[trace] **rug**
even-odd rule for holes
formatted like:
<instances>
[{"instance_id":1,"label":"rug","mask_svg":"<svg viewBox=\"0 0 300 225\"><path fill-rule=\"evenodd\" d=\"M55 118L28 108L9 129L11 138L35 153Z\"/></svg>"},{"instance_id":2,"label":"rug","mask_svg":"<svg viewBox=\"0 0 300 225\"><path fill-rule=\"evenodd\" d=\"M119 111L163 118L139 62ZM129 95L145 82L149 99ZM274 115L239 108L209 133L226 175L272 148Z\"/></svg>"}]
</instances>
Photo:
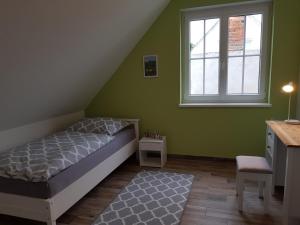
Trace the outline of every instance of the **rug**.
<instances>
[{"instance_id":1,"label":"rug","mask_svg":"<svg viewBox=\"0 0 300 225\"><path fill-rule=\"evenodd\" d=\"M189 174L183 174L159 171L142 171L135 176L132 180L117 196L95 221L92 225L171 225L175 225L179 224L192 184L194 176Z\"/></svg>"}]
</instances>

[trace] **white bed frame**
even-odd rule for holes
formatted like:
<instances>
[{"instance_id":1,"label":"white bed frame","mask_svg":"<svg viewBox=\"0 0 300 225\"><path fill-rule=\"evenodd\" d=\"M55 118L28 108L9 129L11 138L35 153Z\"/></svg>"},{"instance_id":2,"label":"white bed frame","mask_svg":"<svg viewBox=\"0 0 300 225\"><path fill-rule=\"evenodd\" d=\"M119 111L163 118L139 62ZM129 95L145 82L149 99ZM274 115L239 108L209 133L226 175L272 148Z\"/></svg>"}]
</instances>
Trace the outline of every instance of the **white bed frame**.
<instances>
[{"instance_id":1,"label":"white bed frame","mask_svg":"<svg viewBox=\"0 0 300 225\"><path fill-rule=\"evenodd\" d=\"M64 189L49 199L42 199L22 196L20 195L9 194L0 192L0 214L4 214L24 218L30 219L47 223L47 225L56 225L56 220L72 206L78 201L121 164L136 151L139 138L139 119L123 119L134 124L135 128L136 138L130 142L90 171Z\"/></svg>"}]
</instances>

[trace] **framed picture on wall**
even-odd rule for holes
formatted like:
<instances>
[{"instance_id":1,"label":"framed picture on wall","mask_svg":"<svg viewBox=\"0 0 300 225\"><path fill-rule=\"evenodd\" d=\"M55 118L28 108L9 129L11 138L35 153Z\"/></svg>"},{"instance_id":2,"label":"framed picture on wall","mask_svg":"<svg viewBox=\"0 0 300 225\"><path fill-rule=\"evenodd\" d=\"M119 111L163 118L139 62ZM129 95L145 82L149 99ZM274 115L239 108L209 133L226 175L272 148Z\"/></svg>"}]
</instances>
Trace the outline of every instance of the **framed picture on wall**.
<instances>
[{"instance_id":1,"label":"framed picture on wall","mask_svg":"<svg viewBox=\"0 0 300 225\"><path fill-rule=\"evenodd\" d=\"M145 78L149 78L158 77L158 59L157 55L145 55L143 58L144 72L144 76Z\"/></svg>"}]
</instances>

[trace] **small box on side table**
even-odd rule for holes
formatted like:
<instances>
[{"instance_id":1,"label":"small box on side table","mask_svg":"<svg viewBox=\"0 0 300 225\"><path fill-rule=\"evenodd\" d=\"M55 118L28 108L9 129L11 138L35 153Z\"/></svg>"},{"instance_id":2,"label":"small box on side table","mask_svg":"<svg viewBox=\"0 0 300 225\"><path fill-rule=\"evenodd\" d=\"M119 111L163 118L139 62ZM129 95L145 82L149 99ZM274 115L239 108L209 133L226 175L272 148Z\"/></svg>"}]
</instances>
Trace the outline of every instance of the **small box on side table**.
<instances>
[{"instance_id":1,"label":"small box on side table","mask_svg":"<svg viewBox=\"0 0 300 225\"><path fill-rule=\"evenodd\" d=\"M142 138L139 142L139 150L140 166L159 167L163 167L165 164L167 160L166 136L163 136L162 139L156 139L145 137Z\"/></svg>"}]
</instances>

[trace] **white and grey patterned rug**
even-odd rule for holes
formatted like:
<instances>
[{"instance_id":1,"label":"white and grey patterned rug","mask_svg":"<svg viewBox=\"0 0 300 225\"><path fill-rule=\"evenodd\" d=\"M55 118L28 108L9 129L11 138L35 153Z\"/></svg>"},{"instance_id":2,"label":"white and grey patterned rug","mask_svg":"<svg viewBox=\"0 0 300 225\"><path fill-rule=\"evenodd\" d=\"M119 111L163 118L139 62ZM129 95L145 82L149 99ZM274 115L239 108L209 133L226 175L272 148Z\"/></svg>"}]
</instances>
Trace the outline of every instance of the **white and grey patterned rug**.
<instances>
[{"instance_id":1,"label":"white and grey patterned rug","mask_svg":"<svg viewBox=\"0 0 300 225\"><path fill-rule=\"evenodd\" d=\"M172 225L176 225L180 223L180 219L184 209L192 184L194 176L189 174L183 174L158 171L144 171L137 174L132 180L103 212L95 221L92 225Z\"/></svg>"}]
</instances>

